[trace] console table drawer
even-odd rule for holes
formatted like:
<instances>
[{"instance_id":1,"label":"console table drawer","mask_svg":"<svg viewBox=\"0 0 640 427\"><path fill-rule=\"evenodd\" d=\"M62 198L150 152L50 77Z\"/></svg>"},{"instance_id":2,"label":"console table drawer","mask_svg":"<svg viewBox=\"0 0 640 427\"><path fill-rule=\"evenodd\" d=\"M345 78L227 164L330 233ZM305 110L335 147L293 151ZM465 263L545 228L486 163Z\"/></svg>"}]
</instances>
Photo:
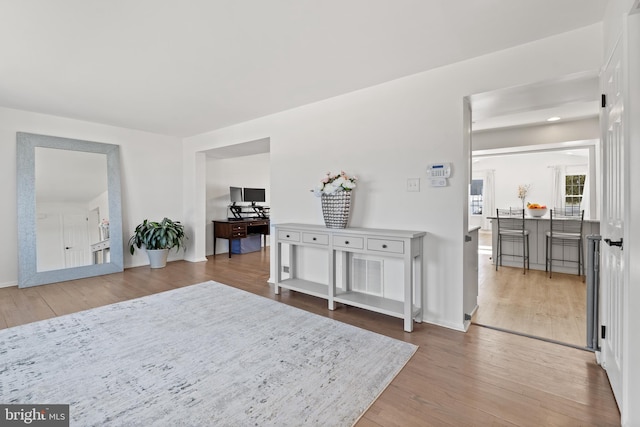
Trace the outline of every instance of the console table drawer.
<instances>
[{"instance_id":1,"label":"console table drawer","mask_svg":"<svg viewBox=\"0 0 640 427\"><path fill-rule=\"evenodd\" d=\"M231 236L233 238L243 238L247 237L247 235L246 230L239 230L235 231L236 230L232 231Z\"/></svg>"},{"instance_id":2,"label":"console table drawer","mask_svg":"<svg viewBox=\"0 0 640 427\"><path fill-rule=\"evenodd\" d=\"M96 243L91 245L91 249L92 251L96 251L105 249L110 248L110 243L107 239L107 241L104 241Z\"/></svg>"},{"instance_id":3,"label":"console table drawer","mask_svg":"<svg viewBox=\"0 0 640 427\"><path fill-rule=\"evenodd\" d=\"M363 249L364 245L364 240L362 237L346 236L342 236L338 235L333 237L333 245L337 247L351 248L356 249Z\"/></svg>"},{"instance_id":4,"label":"console table drawer","mask_svg":"<svg viewBox=\"0 0 640 427\"><path fill-rule=\"evenodd\" d=\"M308 233L304 232L302 237L302 241L305 243L321 245L325 246L329 244L329 238L328 234L314 233Z\"/></svg>"},{"instance_id":5,"label":"console table drawer","mask_svg":"<svg viewBox=\"0 0 640 427\"><path fill-rule=\"evenodd\" d=\"M384 252L402 254L404 253L404 242L398 240L380 239L369 238L367 241L367 250Z\"/></svg>"},{"instance_id":6,"label":"console table drawer","mask_svg":"<svg viewBox=\"0 0 640 427\"><path fill-rule=\"evenodd\" d=\"M284 241L299 242L300 240L300 232L294 231L279 230L278 233L278 239Z\"/></svg>"},{"instance_id":7,"label":"console table drawer","mask_svg":"<svg viewBox=\"0 0 640 427\"><path fill-rule=\"evenodd\" d=\"M266 220L255 220L253 221L248 222L248 226L253 226L268 225L270 221Z\"/></svg>"},{"instance_id":8,"label":"console table drawer","mask_svg":"<svg viewBox=\"0 0 640 427\"><path fill-rule=\"evenodd\" d=\"M246 232L246 225L244 224L232 224L231 227L232 232Z\"/></svg>"}]
</instances>

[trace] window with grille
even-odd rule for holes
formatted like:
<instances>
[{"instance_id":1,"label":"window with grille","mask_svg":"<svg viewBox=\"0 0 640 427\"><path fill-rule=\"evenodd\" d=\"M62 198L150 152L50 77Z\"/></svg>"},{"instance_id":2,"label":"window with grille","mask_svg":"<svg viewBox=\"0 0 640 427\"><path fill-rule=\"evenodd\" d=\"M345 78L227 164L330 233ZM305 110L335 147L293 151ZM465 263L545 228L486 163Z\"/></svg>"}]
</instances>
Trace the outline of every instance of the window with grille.
<instances>
[{"instance_id":1,"label":"window with grille","mask_svg":"<svg viewBox=\"0 0 640 427\"><path fill-rule=\"evenodd\" d=\"M584 187L586 176L585 174L579 174L575 175L565 175L565 205L568 207L579 207L582 201L583 195Z\"/></svg>"},{"instance_id":2,"label":"window with grille","mask_svg":"<svg viewBox=\"0 0 640 427\"><path fill-rule=\"evenodd\" d=\"M483 189L484 179L473 179L471 183L470 196L469 198L470 202L470 211L472 215L482 215L483 209Z\"/></svg>"}]
</instances>

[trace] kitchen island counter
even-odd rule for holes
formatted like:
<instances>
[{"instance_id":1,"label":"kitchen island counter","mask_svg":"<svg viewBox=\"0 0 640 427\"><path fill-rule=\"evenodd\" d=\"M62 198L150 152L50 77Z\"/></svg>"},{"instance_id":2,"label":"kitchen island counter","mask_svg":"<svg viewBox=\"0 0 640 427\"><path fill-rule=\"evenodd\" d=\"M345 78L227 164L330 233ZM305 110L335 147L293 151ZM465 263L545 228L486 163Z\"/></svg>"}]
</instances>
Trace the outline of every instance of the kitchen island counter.
<instances>
[{"instance_id":1,"label":"kitchen island counter","mask_svg":"<svg viewBox=\"0 0 640 427\"><path fill-rule=\"evenodd\" d=\"M529 231L530 269L545 270L545 234L550 230L550 219L548 213L542 217L525 217L525 229ZM577 247L573 246L568 246L554 245L554 258L562 258L575 261L554 261L553 267L553 271L562 273L577 274L578 269L577 264L578 256ZM506 266L522 268L522 244L507 241L503 241L503 256L502 265ZM600 231L600 220L584 219L583 228L583 253L587 255L587 241L586 237L590 235L598 235ZM494 263L497 258L497 231L496 216L490 217L492 225L492 260Z\"/></svg>"}]
</instances>

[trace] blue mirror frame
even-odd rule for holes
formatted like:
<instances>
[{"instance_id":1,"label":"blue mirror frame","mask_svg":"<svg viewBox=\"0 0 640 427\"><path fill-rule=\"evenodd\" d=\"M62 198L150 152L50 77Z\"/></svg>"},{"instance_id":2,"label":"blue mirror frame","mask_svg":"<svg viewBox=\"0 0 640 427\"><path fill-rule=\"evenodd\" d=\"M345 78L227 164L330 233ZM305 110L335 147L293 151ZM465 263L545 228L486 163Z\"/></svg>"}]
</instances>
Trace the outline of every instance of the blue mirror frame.
<instances>
[{"instance_id":1,"label":"blue mirror frame","mask_svg":"<svg viewBox=\"0 0 640 427\"><path fill-rule=\"evenodd\" d=\"M18 286L22 288L119 272L123 272L123 245L119 145L27 133L17 132L17 191L18 237ZM83 152L105 154L107 159L108 200L110 217L110 262L106 263L39 272L37 270L36 218L35 157L35 147L41 147Z\"/></svg>"}]
</instances>

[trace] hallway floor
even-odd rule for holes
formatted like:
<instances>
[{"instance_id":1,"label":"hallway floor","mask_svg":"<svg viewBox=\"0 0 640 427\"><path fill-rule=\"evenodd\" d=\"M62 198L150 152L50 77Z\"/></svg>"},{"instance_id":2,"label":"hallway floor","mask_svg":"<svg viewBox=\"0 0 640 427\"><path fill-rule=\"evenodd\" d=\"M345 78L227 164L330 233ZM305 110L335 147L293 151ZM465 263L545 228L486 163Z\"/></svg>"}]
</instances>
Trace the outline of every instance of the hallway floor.
<instances>
[{"instance_id":1,"label":"hallway floor","mask_svg":"<svg viewBox=\"0 0 640 427\"><path fill-rule=\"evenodd\" d=\"M529 270L524 274L521 268L501 267L496 271L491 259L491 232L479 232L479 284L478 309L472 319L474 323L513 331L580 347L586 346L586 284L581 276L559 273L554 273L552 279L543 271Z\"/></svg>"}]
</instances>

